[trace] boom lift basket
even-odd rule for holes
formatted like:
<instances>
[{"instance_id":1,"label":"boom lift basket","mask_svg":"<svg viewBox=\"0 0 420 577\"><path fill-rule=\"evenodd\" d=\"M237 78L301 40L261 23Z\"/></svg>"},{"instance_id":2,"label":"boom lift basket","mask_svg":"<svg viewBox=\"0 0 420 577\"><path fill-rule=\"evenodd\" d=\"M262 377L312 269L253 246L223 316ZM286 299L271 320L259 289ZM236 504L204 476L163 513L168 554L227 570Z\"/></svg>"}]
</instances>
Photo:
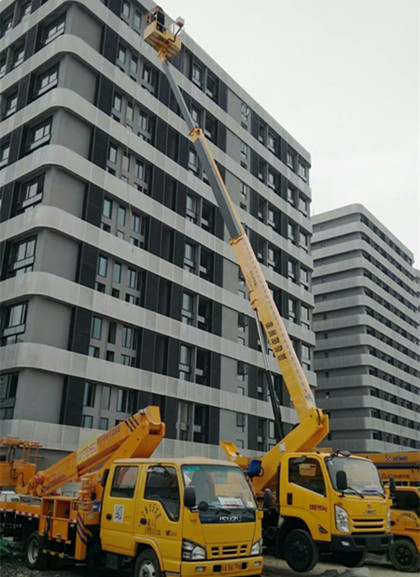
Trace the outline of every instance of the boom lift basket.
<instances>
[{"instance_id":1,"label":"boom lift basket","mask_svg":"<svg viewBox=\"0 0 420 577\"><path fill-rule=\"evenodd\" d=\"M147 43L158 52L158 57L164 60L173 58L181 49L181 43L180 32L185 22L180 18L175 21L170 18L160 7L157 6L145 15L146 26L143 37L146 43Z\"/></svg>"}]
</instances>

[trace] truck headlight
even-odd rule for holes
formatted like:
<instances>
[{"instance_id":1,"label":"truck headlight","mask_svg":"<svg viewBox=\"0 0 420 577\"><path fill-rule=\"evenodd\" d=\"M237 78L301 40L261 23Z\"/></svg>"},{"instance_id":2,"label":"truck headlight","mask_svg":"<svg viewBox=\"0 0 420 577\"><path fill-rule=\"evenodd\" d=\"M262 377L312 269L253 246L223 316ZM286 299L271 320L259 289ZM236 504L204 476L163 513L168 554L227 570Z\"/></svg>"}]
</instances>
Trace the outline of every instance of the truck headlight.
<instances>
[{"instance_id":1,"label":"truck headlight","mask_svg":"<svg viewBox=\"0 0 420 577\"><path fill-rule=\"evenodd\" d=\"M186 561L205 560L206 556L205 549L201 546L196 543L187 540L183 540L182 545L182 559Z\"/></svg>"},{"instance_id":2,"label":"truck headlight","mask_svg":"<svg viewBox=\"0 0 420 577\"><path fill-rule=\"evenodd\" d=\"M391 530L391 509L389 509L387 513L387 519L386 528L387 532L390 532Z\"/></svg>"},{"instance_id":3,"label":"truck headlight","mask_svg":"<svg viewBox=\"0 0 420 577\"><path fill-rule=\"evenodd\" d=\"M253 544L250 551L250 555L253 556L261 555L262 553L262 539L259 539Z\"/></svg>"},{"instance_id":4,"label":"truck headlight","mask_svg":"<svg viewBox=\"0 0 420 577\"><path fill-rule=\"evenodd\" d=\"M335 505L335 522L337 530L344 533L349 533L349 519L347 511L341 507L337 505Z\"/></svg>"}]
</instances>

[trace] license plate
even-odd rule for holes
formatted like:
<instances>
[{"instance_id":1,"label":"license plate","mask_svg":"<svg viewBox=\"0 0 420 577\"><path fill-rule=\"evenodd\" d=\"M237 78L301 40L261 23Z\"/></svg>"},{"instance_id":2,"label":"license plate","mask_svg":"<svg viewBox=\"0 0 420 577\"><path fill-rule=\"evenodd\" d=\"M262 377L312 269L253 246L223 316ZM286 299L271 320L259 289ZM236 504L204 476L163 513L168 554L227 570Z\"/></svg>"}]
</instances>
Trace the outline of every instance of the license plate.
<instances>
[{"instance_id":1,"label":"license plate","mask_svg":"<svg viewBox=\"0 0 420 577\"><path fill-rule=\"evenodd\" d=\"M236 563L227 563L222 565L222 573L228 573L237 572L242 570L242 563L238 563L240 562Z\"/></svg>"}]
</instances>

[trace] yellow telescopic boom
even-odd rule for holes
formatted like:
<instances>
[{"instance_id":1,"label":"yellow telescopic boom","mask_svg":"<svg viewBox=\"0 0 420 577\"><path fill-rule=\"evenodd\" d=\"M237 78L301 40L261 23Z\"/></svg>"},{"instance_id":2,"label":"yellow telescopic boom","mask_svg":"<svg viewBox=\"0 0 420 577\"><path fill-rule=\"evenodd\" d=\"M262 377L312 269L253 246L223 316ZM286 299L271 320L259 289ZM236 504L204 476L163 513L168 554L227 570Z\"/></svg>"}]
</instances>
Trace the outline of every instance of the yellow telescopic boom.
<instances>
[{"instance_id":1,"label":"yellow telescopic boom","mask_svg":"<svg viewBox=\"0 0 420 577\"><path fill-rule=\"evenodd\" d=\"M256 490L263 488L275 477L279 461L279 452L306 451L316 446L329 432L328 417L316 407L314 397L279 313L252 247L237 214L214 159L202 129L195 125L181 92L173 76L168 60L176 55L181 49L180 32L183 22L179 19L175 22L157 7L146 15L147 25L143 39L157 51L173 93L189 131L189 136L194 145L216 199L229 233L231 243L247 285L251 306L264 330L301 423L269 452L262 459L264 475L253 480L253 485ZM227 454L233 460L239 462L239 453L234 458L235 450Z\"/></svg>"}]
</instances>

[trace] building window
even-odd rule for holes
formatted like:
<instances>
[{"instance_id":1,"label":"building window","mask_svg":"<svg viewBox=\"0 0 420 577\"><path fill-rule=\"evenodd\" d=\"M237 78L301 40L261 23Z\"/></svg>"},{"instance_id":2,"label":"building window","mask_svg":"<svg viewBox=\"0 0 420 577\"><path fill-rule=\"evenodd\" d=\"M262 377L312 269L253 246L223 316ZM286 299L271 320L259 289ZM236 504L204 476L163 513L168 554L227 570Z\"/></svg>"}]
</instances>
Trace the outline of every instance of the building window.
<instances>
[{"instance_id":1,"label":"building window","mask_svg":"<svg viewBox=\"0 0 420 577\"><path fill-rule=\"evenodd\" d=\"M89 407L94 407L95 403L95 384L87 382L85 382L84 392L84 396L83 405Z\"/></svg>"},{"instance_id":2,"label":"building window","mask_svg":"<svg viewBox=\"0 0 420 577\"><path fill-rule=\"evenodd\" d=\"M141 24L142 18L141 14L137 11L135 11L134 20L134 27L138 29L141 29Z\"/></svg>"},{"instance_id":3,"label":"building window","mask_svg":"<svg viewBox=\"0 0 420 577\"><path fill-rule=\"evenodd\" d=\"M11 13L7 14L2 18L1 31L2 35L6 34L13 26L13 18L14 16L13 11L13 7ZM12 3L12 7L14 6Z\"/></svg>"},{"instance_id":4,"label":"building window","mask_svg":"<svg viewBox=\"0 0 420 577\"><path fill-rule=\"evenodd\" d=\"M304 326L309 329L310 327L310 315L309 308L303 305L301 305L301 325Z\"/></svg>"},{"instance_id":5,"label":"building window","mask_svg":"<svg viewBox=\"0 0 420 577\"><path fill-rule=\"evenodd\" d=\"M91 330L91 338L95 339L96 340L100 340L102 335L102 320L100 317L94 316L92 317Z\"/></svg>"},{"instance_id":6,"label":"building window","mask_svg":"<svg viewBox=\"0 0 420 577\"><path fill-rule=\"evenodd\" d=\"M6 56L2 56L4 57L0 57L0 79L4 77L6 73L6 62L7 64Z\"/></svg>"},{"instance_id":7,"label":"building window","mask_svg":"<svg viewBox=\"0 0 420 577\"><path fill-rule=\"evenodd\" d=\"M43 174L27 182L21 184L19 190L18 195L17 212L19 212L30 206L32 206L42 200L43 189L44 181L44 176Z\"/></svg>"},{"instance_id":8,"label":"building window","mask_svg":"<svg viewBox=\"0 0 420 577\"><path fill-rule=\"evenodd\" d=\"M296 281L297 279L297 262L293 260L289 259L288 262L288 278L292 280L292 281Z\"/></svg>"},{"instance_id":9,"label":"building window","mask_svg":"<svg viewBox=\"0 0 420 577\"><path fill-rule=\"evenodd\" d=\"M305 368L310 369L310 347L307 345L302 343L301 348L301 354L302 366Z\"/></svg>"},{"instance_id":10,"label":"building window","mask_svg":"<svg viewBox=\"0 0 420 577\"><path fill-rule=\"evenodd\" d=\"M121 273L122 267L120 263L116 262L114 262L113 271L113 282L117 284L119 284L121 281Z\"/></svg>"},{"instance_id":11,"label":"building window","mask_svg":"<svg viewBox=\"0 0 420 577\"><path fill-rule=\"evenodd\" d=\"M126 59L126 50L123 46L119 45L118 51L118 55L117 59L119 64L125 65Z\"/></svg>"},{"instance_id":12,"label":"building window","mask_svg":"<svg viewBox=\"0 0 420 577\"><path fill-rule=\"evenodd\" d=\"M103 216L107 218L111 218L112 216L112 202L110 199L104 198L103 209Z\"/></svg>"},{"instance_id":13,"label":"building window","mask_svg":"<svg viewBox=\"0 0 420 577\"><path fill-rule=\"evenodd\" d=\"M124 324L123 328L122 339L122 347L131 349L133 348L134 338L134 332L132 327L126 326Z\"/></svg>"},{"instance_id":14,"label":"building window","mask_svg":"<svg viewBox=\"0 0 420 577\"><path fill-rule=\"evenodd\" d=\"M48 44L61 35L64 34L65 26L65 14L58 18L46 27L44 28L42 38L43 38L42 45L44 46Z\"/></svg>"},{"instance_id":15,"label":"building window","mask_svg":"<svg viewBox=\"0 0 420 577\"><path fill-rule=\"evenodd\" d=\"M303 180L306 182L307 180L307 169L306 165L299 161L298 168L298 176Z\"/></svg>"},{"instance_id":16,"label":"building window","mask_svg":"<svg viewBox=\"0 0 420 577\"><path fill-rule=\"evenodd\" d=\"M248 160L248 147L245 142L241 142L241 160L245 162Z\"/></svg>"},{"instance_id":17,"label":"building window","mask_svg":"<svg viewBox=\"0 0 420 577\"><path fill-rule=\"evenodd\" d=\"M306 216L308 215L308 201L300 195L299 194L298 210L303 214Z\"/></svg>"},{"instance_id":18,"label":"building window","mask_svg":"<svg viewBox=\"0 0 420 577\"><path fill-rule=\"evenodd\" d=\"M114 164L117 162L117 155L118 151L117 147L111 144L109 145L108 154L108 161Z\"/></svg>"},{"instance_id":19,"label":"building window","mask_svg":"<svg viewBox=\"0 0 420 577\"><path fill-rule=\"evenodd\" d=\"M98 263L98 275L104 277L108 276L107 275L107 270L108 260L107 258L103 256L99 256Z\"/></svg>"},{"instance_id":20,"label":"building window","mask_svg":"<svg viewBox=\"0 0 420 577\"><path fill-rule=\"evenodd\" d=\"M196 224L198 219L198 211L197 209L198 199L192 195L188 193L187 195L186 202L186 218L192 222Z\"/></svg>"},{"instance_id":21,"label":"building window","mask_svg":"<svg viewBox=\"0 0 420 577\"><path fill-rule=\"evenodd\" d=\"M287 228L288 240L289 240L294 244L296 244L296 225L292 223L289 222L287 226Z\"/></svg>"},{"instance_id":22,"label":"building window","mask_svg":"<svg viewBox=\"0 0 420 577\"><path fill-rule=\"evenodd\" d=\"M195 321L195 295L184 291L182 301L182 306L181 319L183 323L190 325L194 325Z\"/></svg>"},{"instance_id":23,"label":"building window","mask_svg":"<svg viewBox=\"0 0 420 577\"><path fill-rule=\"evenodd\" d=\"M9 96L5 97L4 118L6 118L16 112L17 106L17 91Z\"/></svg>"},{"instance_id":24,"label":"building window","mask_svg":"<svg viewBox=\"0 0 420 577\"><path fill-rule=\"evenodd\" d=\"M268 187L269 187L275 191L277 190L277 179L275 174L269 169L268 172L268 177L267 181Z\"/></svg>"},{"instance_id":25,"label":"building window","mask_svg":"<svg viewBox=\"0 0 420 577\"><path fill-rule=\"evenodd\" d=\"M120 412L130 413L134 413L135 409L135 396L133 390L123 389L119 388L117 392L117 405L116 409Z\"/></svg>"},{"instance_id":26,"label":"building window","mask_svg":"<svg viewBox=\"0 0 420 577\"><path fill-rule=\"evenodd\" d=\"M143 181L144 181L144 165L141 161L137 160L136 159L135 170L135 177L140 180Z\"/></svg>"},{"instance_id":27,"label":"building window","mask_svg":"<svg viewBox=\"0 0 420 577\"><path fill-rule=\"evenodd\" d=\"M199 168L198 160L198 156L196 152L190 148L189 152L188 161L188 169L194 173L194 174L198 174Z\"/></svg>"},{"instance_id":28,"label":"building window","mask_svg":"<svg viewBox=\"0 0 420 577\"><path fill-rule=\"evenodd\" d=\"M129 3L124 1L122 7L122 14L124 17L129 18L130 14L130 5Z\"/></svg>"},{"instance_id":29,"label":"building window","mask_svg":"<svg viewBox=\"0 0 420 577\"><path fill-rule=\"evenodd\" d=\"M0 145L0 168L7 166L9 158L10 148L10 144L8 141L7 143Z\"/></svg>"},{"instance_id":30,"label":"building window","mask_svg":"<svg viewBox=\"0 0 420 577\"><path fill-rule=\"evenodd\" d=\"M21 3L19 17L19 22L21 21L27 16L31 13L31 0L26 0Z\"/></svg>"},{"instance_id":31,"label":"building window","mask_svg":"<svg viewBox=\"0 0 420 577\"><path fill-rule=\"evenodd\" d=\"M118 217L117 219L118 225L123 226L125 226L126 220L126 208L120 205L118 208Z\"/></svg>"},{"instance_id":32,"label":"building window","mask_svg":"<svg viewBox=\"0 0 420 577\"><path fill-rule=\"evenodd\" d=\"M4 307L3 310L1 326L2 346L18 342L19 336L25 332L25 327L27 308L27 303L25 302Z\"/></svg>"},{"instance_id":33,"label":"building window","mask_svg":"<svg viewBox=\"0 0 420 577\"><path fill-rule=\"evenodd\" d=\"M135 78L137 77L138 67L138 60L135 56L131 56L130 65L130 75L134 76Z\"/></svg>"},{"instance_id":34,"label":"building window","mask_svg":"<svg viewBox=\"0 0 420 577\"><path fill-rule=\"evenodd\" d=\"M50 118L46 120L30 129L28 135L28 150L31 151L49 143L51 136L51 131L52 119Z\"/></svg>"},{"instance_id":35,"label":"building window","mask_svg":"<svg viewBox=\"0 0 420 577\"><path fill-rule=\"evenodd\" d=\"M296 322L297 318L297 301L289 297L288 302L288 318L294 322Z\"/></svg>"},{"instance_id":36,"label":"building window","mask_svg":"<svg viewBox=\"0 0 420 577\"><path fill-rule=\"evenodd\" d=\"M15 49L13 53L12 64L12 69L14 69L20 65L24 60L24 55L25 51L24 46L23 44Z\"/></svg>"},{"instance_id":37,"label":"building window","mask_svg":"<svg viewBox=\"0 0 420 577\"><path fill-rule=\"evenodd\" d=\"M36 237L31 237L14 244L11 249L8 270L8 278L17 276L20 274L24 274L33 270L33 266L35 253Z\"/></svg>"},{"instance_id":38,"label":"building window","mask_svg":"<svg viewBox=\"0 0 420 577\"><path fill-rule=\"evenodd\" d=\"M293 170L295 169L295 154L289 150L287 152L287 166Z\"/></svg>"},{"instance_id":39,"label":"building window","mask_svg":"<svg viewBox=\"0 0 420 577\"><path fill-rule=\"evenodd\" d=\"M13 418L14 409L16 397L18 381L18 373L5 373L0 376L0 420L11 419Z\"/></svg>"},{"instance_id":40,"label":"building window","mask_svg":"<svg viewBox=\"0 0 420 577\"><path fill-rule=\"evenodd\" d=\"M92 429L93 427L93 416L89 415L83 415L82 418L82 426L83 428Z\"/></svg>"},{"instance_id":41,"label":"building window","mask_svg":"<svg viewBox=\"0 0 420 577\"><path fill-rule=\"evenodd\" d=\"M184 269L194 273L196 268L196 246L186 242L185 244L184 261L184 265L183 267Z\"/></svg>"},{"instance_id":42,"label":"building window","mask_svg":"<svg viewBox=\"0 0 420 577\"><path fill-rule=\"evenodd\" d=\"M122 108L122 97L118 94L114 94L113 105L114 110L118 111L116 112L121 112Z\"/></svg>"},{"instance_id":43,"label":"building window","mask_svg":"<svg viewBox=\"0 0 420 577\"><path fill-rule=\"evenodd\" d=\"M192 348L184 345L181 345L180 349L179 372L179 378L186 381L192 381Z\"/></svg>"},{"instance_id":44,"label":"building window","mask_svg":"<svg viewBox=\"0 0 420 577\"><path fill-rule=\"evenodd\" d=\"M109 419L105 417L101 417L100 419L99 428L101 430L108 430L109 424Z\"/></svg>"},{"instance_id":45,"label":"building window","mask_svg":"<svg viewBox=\"0 0 420 577\"><path fill-rule=\"evenodd\" d=\"M203 72L202 68L195 63L194 62L192 69L192 82L195 84L200 88L202 88L203 76Z\"/></svg>"},{"instance_id":46,"label":"building window","mask_svg":"<svg viewBox=\"0 0 420 577\"><path fill-rule=\"evenodd\" d=\"M40 74L36 77L35 82L34 96L37 97L43 94L58 85L58 71L59 67L58 64L50 68L46 71Z\"/></svg>"},{"instance_id":47,"label":"building window","mask_svg":"<svg viewBox=\"0 0 420 577\"><path fill-rule=\"evenodd\" d=\"M127 285L129 288L136 289L137 287L137 271L135 270L136 269L128 268L128 272Z\"/></svg>"},{"instance_id":48,"label":"building window","mask_svg":"<svg viewBox=\"0 0 420 577\"><path fill-rule=\"evenodd\" d=\"M241 105L241 121L247 123L249 118L250 110L249 106L246 103L242 102Z\"/></svg>"},{"instance_id":49,"label":"building window","mask_svg":"<svg viewBox=\"0 0 420 577\"><path fill-rule=\"evenodd\" d=\"M99 358L100 356L100 350L98 347L90 346L89 345L88 352L88 356L96 358Z\"/></svg>"},{"instance_id":50,"label":"building window","mask_svg":"<svg viewBox=\"0 0 420 577\"><path fill-rule=\"evenodd\" d=\"M293 206L295 206L295 197L296 191L290 186L288 186L287 191L287 201Z\"/></svg>"},{"instance_id":51,"label":"building window","mask_svg":"<svg viewBox=\"0 0 420 577\"><path fill-rule=\"evenodd\" d=\"M267 145L269 150L275 154L277 153L277 139L275 135L269 131L268 132L268 141Z\"/></svg>"},{"instance_id":52,"label":"building window","mask_svg":"<svg viewBox=\"0 0 420 577\"><path fill-rule=\"evenodd\" d=\"M300 284L306 288L308 288L309 284L309 273L307 269L301 268L300 271Z\"/></svg>"},{"instance_id":53,"label":"building window","mask_svg":"<svg viewBox=\"0 0 420 577\"><path fill-rule=\"evenodd\" d=\"M236 413L236 426L242 430L243 431L246 425L246 415L243 413Z\"/></svg>"},{"instance_id":54,"label":"building window","mask_svg":"<svg viewBox=\"0 0 420 577\"><path fill-rule=\"evenodd\" d=\"M308 235L303 232L300 232L299 238L300 240L300 247L307 252L308 252L308 247L309 243L308 239Z\"/></svg>"}]
</instances>

